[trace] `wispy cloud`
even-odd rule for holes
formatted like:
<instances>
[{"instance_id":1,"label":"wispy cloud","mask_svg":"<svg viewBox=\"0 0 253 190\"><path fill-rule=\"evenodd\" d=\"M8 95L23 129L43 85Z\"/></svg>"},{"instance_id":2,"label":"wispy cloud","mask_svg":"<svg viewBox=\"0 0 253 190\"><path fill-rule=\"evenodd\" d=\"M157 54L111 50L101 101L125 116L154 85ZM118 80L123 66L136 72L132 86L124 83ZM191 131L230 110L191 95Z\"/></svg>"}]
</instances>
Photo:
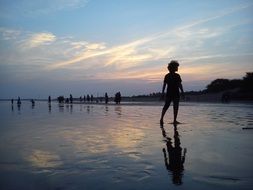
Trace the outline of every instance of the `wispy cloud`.
<instances>
[{"instance_id":1,"label":"wispy cloud","mask_svg":"<svg viewBox=\"0 0 253 190\"><path fill-rule=\"evenodd\" d=\"M37 47L43 45L48 45L55 41L56 40L56 36L54 34L50 33L35 33L37 34L32 34L29 38L24 41L24 44L26 48L29 47L27 48L32 48Z\"/></svg>"},{"instance_id":2,"label":"wispy cloud","mask_svg":"<svg viewBox=\"0 0 253 190\"><path fill-rule=\"evenodd\" d=\"M22 31L10 29L2 27L0 27L0 36L1 36L0 38L4 40L15 40L20 36L21 32Z\"/></svg>"},{"instance_id":3,"label":"wispy cloud","mask_svg":"<svg viewBox=\"0 0 253 190\"><path fill-rule=\"evenodd\" d=\"M253 4L244 4L221 12L212 17L207 18L198 20L186 25L177 27L164 32L160 32L128 43L112 47L106 47L102 45L102 48L96 48L85 49L77 55L68 60L52 64L46 67L49 69L59 69L63 67L65 68L71 65L82 62L89 59L99 58L104 64L106 66L114 65L123 69L127 68L141 64L146 61L152 59L159 59L167 57L173 57L173 55L178 56L176 52L177 49L185 50L185 47L193 48L197 45L201 46L203 41L203 40L216 37L222 35L227 29L223 27L217 28L206 28L208 27L196 28L196 27L212 21L245 9L253 5ZM167 41L171 44L163 45L163 41ZM179 47L183 45L179 42L184 42L184 48ZM160 47L153 47L152 44L156 44ZM194 40L194 47L192 44ZM98 45L100 47L101 44ZM96 45L92 46L96 47Z\"/></svg>"},{"instance_id":4,"label":"wispy cloud","mask_svg":"<svg viewBox=\"0 0 253 190\"><path fill-rule=\"evenodd\" d=\"M244 4L240 4L234 7L232 7L228 9L225 10L221 10L220 13L218 13L215 15L211 17L201 19L197 20L185 25L178 28L175 30L182 30L186 29L199 25L206 23L210 21L215 20L220 18L237 12L248 8L253 6L253 3L246 3Z\"/></svg>"}]
</instances>

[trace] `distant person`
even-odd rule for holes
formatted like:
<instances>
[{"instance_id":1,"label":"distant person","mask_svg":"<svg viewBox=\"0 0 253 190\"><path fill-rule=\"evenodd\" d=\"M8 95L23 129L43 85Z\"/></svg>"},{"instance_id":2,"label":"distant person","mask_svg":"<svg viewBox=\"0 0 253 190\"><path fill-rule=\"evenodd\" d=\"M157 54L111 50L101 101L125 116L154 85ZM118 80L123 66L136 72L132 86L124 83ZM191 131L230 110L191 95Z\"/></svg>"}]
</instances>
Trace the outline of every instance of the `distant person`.
<instances>
[{"instance_id":1,"label":"distant person","mask_svg":"<svg viewBox=\"0 0 253 190\"><path fill-rule=\"evenodd\" d=\"M14 111L13 102L14 104L14 99L11 99L11 107L12 111Z\"/></svg>"},{"instance_id":2,"label":"distant person","mask_svg":"<svg viewBox=\"0 0 253 190\"><path fill-rule=\"evenodd\" d=\"M34 99L31 99L32 107L33 109L35 105L35 103Z\"/></svg>"},{"instance_id":3,"label":"distant person","mask_svg":"<svg viewBox=\"0 0 253 190\"><path fill-rule=\"evenodd\" d=\"M71 93L69 99L69 100L72 105L73 102L73 98Z\"/></svg>"},{"instance_id":4,"label":"distant person","mask_svg":"<svg viewBox=\"0 0 253 190\"><path fill-rule=\"evenodd\" d=\"M86 102L86 96L84 94L83 101Z\"/></svg>"},{"instance_id":5,"label":"distant person","mask_svg":"<svg viewBox=\"0 0 253 190\"><path fill-rule=\"evenodd\" d=\"M109 101L108 95L109 94L105 93L105 104L108 104L108 99Z\"/></svg>"},{"instance_id":6,"label":"distant person","mask_svg":"<svg viewBox=\"0 0 253 190\"><path fill-rule=\"evenodd\" d=\"M49 113L51 113L51 96L48 96L48 103Z\"/></svg>"},{"instance_id":7,"label":"distant person","mask_svg":"<svg viewBox=\"0 0 253 190\"><path fill-rule=\"evenodd\" d=\"M118 92L118 99L119 105L121 102L121 94L122 93Z\"/></svg>"},{"instance_id":8,"label":"distant person","mask_svg":"<svg viewBox=\"0 0 253 190\"><path fill-rule=\"evenodd\" d=\"M90 97L88 93L87 98L87 102L90 102Z\"/></svg>"},{"instance_id":9,"label":"distant person","mask_svg":"<svg viewBox=\"0 0 253 190\"><path fill-rule=\"evenodd\" d=\"M21 104L21 100L20 97L18 97L17 103L20 107Z\"/></svg>"},{"instance_id":10,"label":"distant person","mask_svg":"<svg viewBox=\"0 0 253 190\"><path fill-rule=\"evenodd\" d=\"M171 102L173 102L174 121L173 122L174 124L178 124L177 117L178 112L180 95L179 90L180 89L184 97L184 92L183 87L181 82L182 82L180 75L176 73L178 70L179 64L177 61L173 60L168 64L168 67L169 73L165 75L163 85L162 92L162 96L164 99L164 93L166 85L167 85L167 90L165 98L165 104L162 110L160 121L160 123L161 127L164 123L163 119L165 114L169 107Z\"/></svg>"},{"instance_id":11,"label":"distant person","mask_svg":"<svg viewBox=\"0 0 253 190\"><path fill-rule=\"evenodd\" d=\"M59 96L57 99L59 103L64 103L65 98L63 97L65 96Z\"/></svg>"},{"instance_id":12,"label":"distant person","mask_svg":"<svg viewBox=\"0 0 253 190\"><path fill-rule=\"evenodd\" d=\"M115 99L114 100L116 104L120 104L121 100L121 93L119 92L118 91L115 95Z\"/></svg>"},{"instance_id":13,"label":"distant person","mask_svg":"<svg viewBox=\"0 0 253 190\"><path fill-rule=\"evenodd\" d=\"M92 94L90 97L90 101L93 102L94 100L94 98Z\"/></svg>"}]
</instances>

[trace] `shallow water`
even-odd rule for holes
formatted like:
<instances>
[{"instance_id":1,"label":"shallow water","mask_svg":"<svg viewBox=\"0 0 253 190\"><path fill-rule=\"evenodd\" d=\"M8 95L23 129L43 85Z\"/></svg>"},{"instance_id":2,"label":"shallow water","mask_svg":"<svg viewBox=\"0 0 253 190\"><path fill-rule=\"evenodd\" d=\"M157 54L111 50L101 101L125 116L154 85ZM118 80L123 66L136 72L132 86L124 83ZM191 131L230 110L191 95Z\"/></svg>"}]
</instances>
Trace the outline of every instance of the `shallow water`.
<instances>
[{"instance_id":1,"label":"shallow water","mask_svg":"<svg viewBox=\"0 0 253 190\"><path fill-rule=\"evenodd\" d=\"M160 128L159 121L161 105L83 105L77 104L60 106L56 103L52 103L50 108L46 102L37 102L33 108L30 102L22 102L20 109L15 105L11 106L10 102L0 102L1 125L0 130L0 189L34 189L39 190L52 189L56 190L71 189L194 189L251 189L253 185L253 167L252 163L253 153L253 130L243 130L244 127L253 127L253 105L239 104L205 104L183 103L180 107L178 119L182 123L175 128L170 123L172 119L172 108L167 112L164 128Z\"/></svg>"}]
</instances>

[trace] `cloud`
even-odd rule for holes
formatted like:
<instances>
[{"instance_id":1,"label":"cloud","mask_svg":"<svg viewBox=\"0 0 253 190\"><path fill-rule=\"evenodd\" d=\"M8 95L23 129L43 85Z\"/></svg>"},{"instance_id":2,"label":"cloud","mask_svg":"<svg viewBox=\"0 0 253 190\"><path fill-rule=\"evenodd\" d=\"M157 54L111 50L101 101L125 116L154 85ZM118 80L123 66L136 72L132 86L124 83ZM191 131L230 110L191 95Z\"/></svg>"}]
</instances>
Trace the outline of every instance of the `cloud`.
<instances>
[{"instance_id":1,"label":"cloud","mask_svg":"<svg viewBox=\"0 0 253 190\"><path fill-rule=\"evenodd\" d=\"M34 33L28 32L24 32L25 34L16 33L15 37L17 41L21 41L20 50L13 56L11 61L19 65L27 65L26 68L37 69L37 72L56 73L58 78L70 80L75 80L79 79L88 80L124 79L127 80L131 79L136 80L142 79L148 82L154 82L162 80L161 77L167 72L166 65L169 59L176 59L183 63L180 72L187 77L188 82L190 78L203 80L211 76L205 74L209 71L218 69L223 66L212 66L212 64L232 55L238 56L241 55L249 56L244 49L237 48L234 52L227 51L229 46L216 45L222 38L227 37L234 27L249 23L242 20L238 23L236 22L221 26L216 20L238 11L242 10L248 6L239 6L239 8L230 9L212 17L202 19L161 32L134 40L127 43L113 46L106 42L92 42L85 39L79 41L72 37L66 37L58 36L49 32ZM227 45L230 45L234 42L227 38ZM202 73L196 78L195 73ZM213 21L210 26L205 23Z\"/></svg>"},{"instance_id":2,"label":"cloud","mask_svg":"<svg viewBox=\"0 0 253 190\"><path fill-rule=\"evenodd\" d=\"M145 79L146 82L155 82L163 80L161 76L164 76L166 73L163 68L155 69L149 69L143 68L143 70L141 71L136 71L122 72L98 73L95 77L96 79L105 80L120 80L129 79L140 80Z\"/></svg>"},{"instance_id":3,"label":"cloud","mask_svg":"<svg viewBox=\"0 0 253 190\"><path fill-rule=\"evenodd\" d=\"M204 24L242 10L252 6L252 4L244 4L221 12L215 16L198 20L188 24L174 28L164 32L160 32L128 43L112 47L107 47L100 44L99 45L93 44L86 45L86 47L91 47L85 49L77 55L67 60L54 63L46 68L50 70L55 69L65 68L71 65L97 58L102 60L105 66L109 66L113 65L117 67L122 69L126 68L133 67L146 61L151 59L155 60L181 55L176 51L179 49L188 51L189 49L201 47L205 39L215 38L223 34L227 30L222 27L211 28L205 27L195 28ZM163 41L170 43L171 44L163 44ZM184 43L184 47L182 48L182 43Z\"/></svg>"},{"instance_id":4,"label":"cloud","mask_svg":"<svg viewBox=\"0 0 253 190\"><path fill-rule=\"evenodd\" d=\"M102 50L106 48L105 43L87 43L86 48L89 50Z\"/></svg>"},{"instance_id":5,"label":"cloud","mask_svg":"<svg viewBox=\"0 0 253 190\"><path fill-rule=\"evenodd\" d=\"M201 19L197 20L185 25L178 28L176 29L179 30L183 30L206 23L220 18L223 17L224 17L243 10L253 6L253 3L244 3L246 4L241 4L234 7L232 7L228 9L220 11L220 12L215 15L211 17Z\"/></svg>"},{"instance_id":6,"label":"cloud","mask_svg":"<svg viewBox=\"0 0 253 190\"><path fill-rule=\"evenodd\" d=\"M25 47L32 48L37 47L43 45L48 45L55 41L56 40L56 36L54 34L50 33L35 33L37 34L32 34L24 43Z\"/></svg>"},{"instance_id":7,"label":"cloud","mask_svg":"<svg viewBox=\"0 0 253 190\"><path fill-rule=\"evenodd\" d=\"M20 36L21 32L22 31L10 29L2 27L0 27L0 33L1 39L6 40L14 40L18 38Z\"/></svg>"}]
</instances>

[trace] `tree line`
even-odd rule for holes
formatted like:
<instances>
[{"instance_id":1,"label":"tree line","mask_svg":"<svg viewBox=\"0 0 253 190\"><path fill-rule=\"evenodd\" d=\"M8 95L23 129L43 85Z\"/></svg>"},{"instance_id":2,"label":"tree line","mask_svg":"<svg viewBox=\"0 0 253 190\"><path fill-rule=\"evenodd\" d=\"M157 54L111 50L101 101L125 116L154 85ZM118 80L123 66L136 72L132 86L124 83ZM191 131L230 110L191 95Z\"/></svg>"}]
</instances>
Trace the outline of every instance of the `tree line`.
<instances>
[{"instance_id":1,"label":"tree line","mask_svg":"<svg viewBox=\"0 0 253 190\"><path fill-rule=\"evenodd\" d=\"M213 93L225 91L227 90L238 89L238 91L243 92L253 92L253 72L247 72L245 76L241 79L231 79L233 80L225 79L217 79L208 84L206 88L203 92L209 93Z\"/></svg>"}]
</instances>

